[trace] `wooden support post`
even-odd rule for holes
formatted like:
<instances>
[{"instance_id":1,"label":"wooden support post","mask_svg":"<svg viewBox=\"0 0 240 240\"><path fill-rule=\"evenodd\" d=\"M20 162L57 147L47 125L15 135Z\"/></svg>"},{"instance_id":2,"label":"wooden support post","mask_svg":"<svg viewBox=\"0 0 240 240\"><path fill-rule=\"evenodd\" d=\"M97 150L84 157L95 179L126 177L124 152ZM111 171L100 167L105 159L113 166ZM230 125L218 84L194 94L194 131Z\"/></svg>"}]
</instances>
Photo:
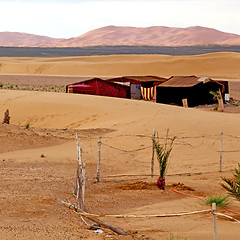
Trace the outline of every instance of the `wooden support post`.
<instances>
[{"instance_id":1,"label":"wooden support post","mask_svg":"<svg viewBox=\"0 0 240 240\"><path fill-rule=\"evenodd\" d=\"M216 203L212 203L213 216L214 228L214 240L217 240L218 239L217 232L217 223L216 208Z\"/></svg>"},{"instance_id":2,"label":"wooden support post","mask_svg":"<svg viewBox=\"0 0 240 240\"><path fill-rule=\"evenodd\" d=\"M220 149L220 172L222 172L222 159L223 145L223 132L221 132L221 138L220 142L221 140Z\"/></svg>"},{"instance_id":3,"label":"wooden support post","mask_svg":"<svg viewBox=\"0 0 240 240\"><path fill-rule=\"evenodd\" d=\"M151 176L153 179L154 171L154 160L155 146L153 141L152 145L153 143L152 148L152 153L151 168ZM153 134L153 139L155 139L156 131L156 125L154 125Z\"/></svg>"},{"instance_id":4,"label":"wooden support post","mask_svg":"<svg viewBox=\"0 0 240 240\"><path fill-rule=\"evenodd\" d=\"M100 182L100 167L101 153L101 135L99 136L98 147L98 160L97 175L97 182Z\"/></svg>"},{"instance_id":5,"label":"wooden support post","mask_svg":"<svg viewBox=\"0 0 240 240\"><path fill-rule=\"evenodd\" d=\"M218 98L219 107L218 111L223 112L224 110L224 106L222 94L220 88L217 93L218 93L217 100Z\"/></svg>"},{"instance_id":6,"label":"wooden support post","mask_svg":"<svg viewBox=\"0 0 240 240\"><path fill-rule=\"evenodd\" d=\"M188 107L188 103L187 99L182 99L183 107L189 108Z\"/></svg>"}]
</instances>

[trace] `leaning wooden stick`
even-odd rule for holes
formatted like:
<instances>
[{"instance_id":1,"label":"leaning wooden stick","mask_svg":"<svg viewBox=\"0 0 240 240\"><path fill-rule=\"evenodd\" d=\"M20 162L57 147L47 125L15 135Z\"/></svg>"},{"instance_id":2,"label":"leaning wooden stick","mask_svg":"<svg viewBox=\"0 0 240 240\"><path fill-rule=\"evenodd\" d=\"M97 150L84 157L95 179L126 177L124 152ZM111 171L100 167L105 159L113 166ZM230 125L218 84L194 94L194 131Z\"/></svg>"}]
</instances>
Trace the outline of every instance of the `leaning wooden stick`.
<instances>
[{"instance_id":1,"label":"leaning wooden stick","mask_svg":"<svg viewBox=\"0 0 240 240\"><path fill-rule=\"evenodd\" d=\"M98 147L98 160L97 175L97 182L100 182L100 166L101 162L100 164L101 160L101 143L102 145L101 140L101 135L99 136Z\"/></svg>"},{"instance_id":2,"label":"leaning wooden stick","mask_svg":"<svg viewBox=\"0 0 240 240\"><path fill-rule=\"evenodd\" d=\"M63 202L65 201L58 200L58 203L69 208L70 209L72 209L76 211L76 212L83 213L84 217L98 224L103 227L107 228L120 235L128 235L126 231L120 229L104 221L100 220L95 217L89 216L89 214L88 214L82 210L69 203Z\"/></svg>"},{"instance_id":3,"label":"leaning wooden stick","mask_svg":"<svg viewBox=\"0 0 240 240\"><path fill-rule=\"evenodd\" d=\"M231 220L237 222L235 223L240 223L240 221L232 217L225 214L219 213L214 213L218 216L222 216L226 218L231 219Z\"/></svg>"}]
</instances>

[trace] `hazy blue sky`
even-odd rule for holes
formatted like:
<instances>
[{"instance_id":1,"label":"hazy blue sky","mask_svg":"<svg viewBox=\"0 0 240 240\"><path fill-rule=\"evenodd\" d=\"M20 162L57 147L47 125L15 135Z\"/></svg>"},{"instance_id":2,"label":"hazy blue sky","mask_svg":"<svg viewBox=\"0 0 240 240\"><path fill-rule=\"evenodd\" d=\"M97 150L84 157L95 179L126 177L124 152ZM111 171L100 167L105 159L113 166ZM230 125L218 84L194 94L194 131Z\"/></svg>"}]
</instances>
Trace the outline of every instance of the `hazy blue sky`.
<instances>
[{"instance_id":1,"label":"hazy blue sky","mask_svg":"<svg viewBox=\"0 0 240 240\"><path fill-rule=\"evenodd\" d=\"M23 32L54 37L59 37L66 38L75 37L94 29L108 25L141 27L156 26L183 27L194 26L201 26L213 28L223 31L240 34L240 0L150 0L148 1L130 0L38 0L0 0L0 32L4 31Z\"/></svg>"}]
</instances>

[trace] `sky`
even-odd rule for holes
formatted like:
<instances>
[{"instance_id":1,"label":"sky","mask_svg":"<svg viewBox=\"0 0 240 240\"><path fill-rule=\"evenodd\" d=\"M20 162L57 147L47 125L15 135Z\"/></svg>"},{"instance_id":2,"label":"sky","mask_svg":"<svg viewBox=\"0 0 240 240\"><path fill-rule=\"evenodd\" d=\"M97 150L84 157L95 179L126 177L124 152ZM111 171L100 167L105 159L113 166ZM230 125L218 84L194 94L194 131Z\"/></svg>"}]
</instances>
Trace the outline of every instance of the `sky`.
<instances>
[{"instance_id":1,"label":"sky","mask_svg":"<svg viewBox=\"0 0 240 240\"><path fill-rule=\"evenodd\" d=\"M76 37L94 29L110 25L121 26L144 27L156 26L179 27L200 26L214 28L226 32L240 34L240 0L149 0L147 1L139 0L47 0L0 0L0 32L8 31L13 32L22 32L58 38L67 38Z\"/></svg>"}]
</instances>

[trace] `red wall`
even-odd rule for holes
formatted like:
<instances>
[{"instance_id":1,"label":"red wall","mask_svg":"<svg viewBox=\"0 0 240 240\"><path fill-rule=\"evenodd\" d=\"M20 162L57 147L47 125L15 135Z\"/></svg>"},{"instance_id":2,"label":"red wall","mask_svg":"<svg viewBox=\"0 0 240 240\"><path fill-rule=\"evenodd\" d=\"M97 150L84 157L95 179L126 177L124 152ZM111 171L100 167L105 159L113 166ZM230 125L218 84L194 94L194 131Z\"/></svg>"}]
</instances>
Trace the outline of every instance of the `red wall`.
<instances>
[{"instance_id":1,"label":"red wall","mask_svg":"<svg viewBox=\"0 0 240 240\"><path fill-rule=\"evenodd\" d=\"M84 86L89 85L89 87L81 87L81 84L76 84L78 85L71 86L73 90L73 93L87 94L96 95L106 96L115 97L126 98L130 98L130 87L118 84L106 82L103 80L99 80L92 79L94 80L89 80L84 82Z\"/></svg>"}]
</instances>

